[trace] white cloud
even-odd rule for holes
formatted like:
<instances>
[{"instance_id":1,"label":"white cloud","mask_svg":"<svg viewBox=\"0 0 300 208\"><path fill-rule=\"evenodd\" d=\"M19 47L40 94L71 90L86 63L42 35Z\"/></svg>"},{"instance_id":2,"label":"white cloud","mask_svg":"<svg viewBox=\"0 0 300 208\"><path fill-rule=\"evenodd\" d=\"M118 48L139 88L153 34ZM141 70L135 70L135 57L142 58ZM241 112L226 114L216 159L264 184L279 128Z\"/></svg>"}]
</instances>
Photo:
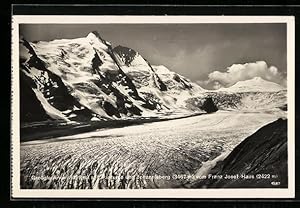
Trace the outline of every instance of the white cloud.
<instances>
[{"instance_id":1,"label":"white cloud","mask_svg":"<svg viewBox=\"0 0 300 208\"><path fill-rule=\"evenodd\" d=\"M234 85L236 82L251 79L255 77L260 77L266 80L274 82L286 87L286 78L278 70L274 65L269 67L265 61L257 61L253 63L237 64L233 64L232 66L228 67L226 72L216 71L211 72L208 76L208 80L202 81L197 83L203 86L207 86L208 88L212 88L217 89L223 86L228 87Z\"/></svg>"}]
</instances>

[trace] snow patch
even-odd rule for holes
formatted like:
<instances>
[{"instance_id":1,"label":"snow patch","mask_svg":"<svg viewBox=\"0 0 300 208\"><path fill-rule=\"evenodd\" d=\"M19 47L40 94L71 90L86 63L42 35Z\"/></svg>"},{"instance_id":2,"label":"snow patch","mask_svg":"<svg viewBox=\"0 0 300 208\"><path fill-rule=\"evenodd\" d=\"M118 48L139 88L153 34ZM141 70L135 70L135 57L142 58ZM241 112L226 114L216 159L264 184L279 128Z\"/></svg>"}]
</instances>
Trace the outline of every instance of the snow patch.
<instances>
[{"instance_id":1,"label":"snow patch","mask_svg":"<svg viewBox=\"0 0 300 208\"><path fill-rule=\"evenodd\" d=\"M36 96L41 103L43 107L46 112L51 118L56 119L68 121L70 120L66 118L64 114L52 106L50 105L41 92L36 89L33 89L33 90L36 95Z\"/></svg>"},{"instance_id":2,"label":"snow patch","mask_svg":"<svg viewBox=\"0 0 300 208\"><path fill-rule=\"evenodd\" d=\"M94 116L95 117L93 117L89 120L94 121L100 121L100 119L99 118Z\"/></svg>"},{"instance_id":3,"label":"snow patch","mask_svg":"<svg viewBox=\"0 0 300 208\"><path fill-rule=\"evenodd\" d=\"M216 166L217 162L223 161L230 153L232 151L225 151L225 152L221 154L217 157L212 160L209 160L205 162L203 162L201 168L196 172L195 176L199 176L197 177L203 176L207 176L209 174L210 170Z\"/></svg>"}]
</instances>

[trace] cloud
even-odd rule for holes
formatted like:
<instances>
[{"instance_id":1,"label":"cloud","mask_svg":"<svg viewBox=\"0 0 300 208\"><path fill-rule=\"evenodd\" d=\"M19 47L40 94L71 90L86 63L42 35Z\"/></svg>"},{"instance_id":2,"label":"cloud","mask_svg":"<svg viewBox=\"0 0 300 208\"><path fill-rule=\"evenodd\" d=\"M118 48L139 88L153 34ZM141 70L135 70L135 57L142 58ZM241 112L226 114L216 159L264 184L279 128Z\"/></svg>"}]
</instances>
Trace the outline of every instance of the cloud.
<instances>
[{"instance_id":1,"label":"cloud","mask_svg":"<svg viewBox=\"0 0 300 208\"><path fill-rule=\"evenodd\" d=\"M147 58L149 57L148 61L154 65L159 65L163 64L172 71L180 74L194 81L201 78L201 76L210 72L211 66L215 63L214 56L215 49L210 46L205 46L198 48L194 50L190 50L186 48L182 48L181 49L179 45L175 45L165 56L161 51L157 51L153 50L155 52L149 56L143 55L143 57Z\"/></svg>"},{"instance_id":2,"label":"cloud","mask_svg":"<svg viewBox=\"0 0 300 208\"><path fill-rule=\"evenodd\" d=\"M277 83L283 86L286 86L286 77L281 73L278 70L274 65L269 67L265 61L257 61L252 63L238 64L234 64L226 69L228 70L224 72L218 71L214 71L209 74L207 80L201 81L196 82L204 87L218 89L221 87L229 87L235 84L236 82L251 79L255 77L260 77L266 80Z\"/></svg>"}]
</instances>

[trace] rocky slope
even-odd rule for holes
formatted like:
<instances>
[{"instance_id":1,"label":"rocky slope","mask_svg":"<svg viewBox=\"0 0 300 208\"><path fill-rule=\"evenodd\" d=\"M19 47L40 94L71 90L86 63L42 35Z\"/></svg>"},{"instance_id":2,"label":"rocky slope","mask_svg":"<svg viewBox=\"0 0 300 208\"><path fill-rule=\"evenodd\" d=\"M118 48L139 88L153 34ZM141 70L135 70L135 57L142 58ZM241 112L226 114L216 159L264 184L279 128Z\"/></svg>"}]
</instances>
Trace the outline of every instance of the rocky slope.
<instances>
[{"instance_id":1,"label":"rocky slope","mask_svg":"<svg viewBox=\"0 0 300 208\"><path fill-rule=\"evenodd\" d=\"M223 161L217 163L217 164L208 174L218 176L216 179L204 180L194 183L192 187L206 187L210 188L214 187L229 188L237 187L242 188L254 187L277 188L286 188L288 183L287 170L287 120L279 119L261 128L255 133L247 138L236 147L233 150Z\"/></svg>"},{"instance_id":2,"label":"rocky slope","mask_svg":"<svg viewBox=\"0 0 300 208\"><path fill-rule=\"evenodd\" d=\"M220 110L249 111L287 111L287 92L285 88L273 82L267 81L259 77L255 77L255 78L243 81L238 82L232 86L227 88L220 88L219 90L215 90L203 92L201 96L191 98L187 101L190 103L196 103L201 101L205 97L211 97L214 103Z\"/></svg>"},{"instance_id":3,"label":"rocky slope","mask_svg":"<svg viewBox=\"0 0 300 208\"><path fill-rule=\"evenodd\" d=\"M203 103L200 101L205 98L210 97L218 108L219 110L242 111L281 111L279 110L286 111L287 109L287 91L285 90L274 92L229 92L223 91L219 92L213 91L205 92L200 96L191 98L186 101L189 103L193 103L193 105L198 102Z\"/></svg>"},{"instance_id":4,"label":"rocky slope","mask_svg":"<svg viewBox=\"0 0 300 208\"><path fill-rule=\"evenodd\" d=\"M97 32L93 32L82 38L55 40L49 42L41 41L34 43L28 42L24 39L20 40L20 66L21 86L21 94L28 94L30 100L34 100L34 110L33 105L28 99L21 99L22 121L37 121L47 119L70 121L90 121L114 119L125 119L137 117L153 117L175 114L184 115L195 113L195 108L191 109L185 102L189 97L201 94L205 90L184 77L173 72L162 66L153 66L137 52L127 47L119 46L113 48L110 43L102 39ZM205 112L201 109L197 108L197 112Z\"/></svg>"}]
</instances>

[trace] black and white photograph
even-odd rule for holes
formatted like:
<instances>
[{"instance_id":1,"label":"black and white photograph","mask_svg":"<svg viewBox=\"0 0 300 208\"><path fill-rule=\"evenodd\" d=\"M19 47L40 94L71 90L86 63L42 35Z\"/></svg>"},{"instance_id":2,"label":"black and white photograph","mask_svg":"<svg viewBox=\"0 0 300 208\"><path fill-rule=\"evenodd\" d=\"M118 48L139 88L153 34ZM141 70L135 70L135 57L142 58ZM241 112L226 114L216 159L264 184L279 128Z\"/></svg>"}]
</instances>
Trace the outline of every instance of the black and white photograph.
<instances>
[{"instance_id":1,"label":"black and white photograph","mask_svg":"<svg viewBox=\"0 0 300 208\"><path fill-rule=\"evenodd\" d=\"M294 23L292 17L224 17L112 16L83 17L43 16L36 17L16 16L13 20L13 76L12 103L13 107L12 122L12 177L13 195L25 197L120 197L159 197L206 198L219 197L293 197L294 191L294 88L294 35L293 31Z\"/></svg>"}]
</instances>

